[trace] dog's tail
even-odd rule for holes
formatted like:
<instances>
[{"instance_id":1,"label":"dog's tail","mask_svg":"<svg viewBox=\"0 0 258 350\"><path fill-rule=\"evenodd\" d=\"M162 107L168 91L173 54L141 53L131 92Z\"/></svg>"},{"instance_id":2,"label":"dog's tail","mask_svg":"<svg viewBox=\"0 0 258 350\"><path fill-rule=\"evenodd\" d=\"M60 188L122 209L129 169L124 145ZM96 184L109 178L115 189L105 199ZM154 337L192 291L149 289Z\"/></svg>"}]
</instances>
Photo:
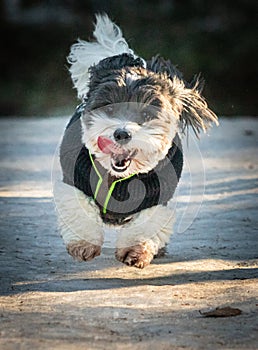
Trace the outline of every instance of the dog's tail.
<instances>
[{"instance_id":1,"label":"dog's tail","mask_svg":"<svg viewBox=\"0 0 258 350\"><path fill-rule=\"evenodd\" d=\"M123 37L122 31L117 25L112 22L106 14L101 15L96 15L96 20L95 29L92 36L97 40L93 42L89 42L78 39L78 42L72 45L70 53L67 59L71 65L69 69L74 86L77 89L78 97L83 99L86 95L88 90L89 76L89 68L103 59L109 57L125 53L131 54L137 57L134 53L132 49L130 49L126 41Z\"/></svg>"}]
</instances>

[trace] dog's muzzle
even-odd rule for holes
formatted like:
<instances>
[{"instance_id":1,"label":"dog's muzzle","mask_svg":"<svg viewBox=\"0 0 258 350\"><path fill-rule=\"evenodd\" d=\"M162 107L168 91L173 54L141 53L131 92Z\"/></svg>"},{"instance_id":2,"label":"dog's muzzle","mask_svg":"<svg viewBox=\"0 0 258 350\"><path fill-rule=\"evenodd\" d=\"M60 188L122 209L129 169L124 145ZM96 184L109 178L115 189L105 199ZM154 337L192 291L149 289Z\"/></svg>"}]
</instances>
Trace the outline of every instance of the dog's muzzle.
<instances>
[{"instance_id":1,"label":"dog's muzzle","mask_svg":"<svg viewBox=\"0 0 258 350\"><path fill-rule=\"evenodd\" d=\"M99 136L97 142L99 148L102 152L106 154L110 154L111 160L111 166L114 171L119 172L123 172L127 170L131 163L132 158L136 155L137 151L135 150L131 151L125 150L122 146L130 141L131 137L130 133L124 129L117 129L114 133L115 142L109 138L103 136Z\"/></svg>"}]
</instances>

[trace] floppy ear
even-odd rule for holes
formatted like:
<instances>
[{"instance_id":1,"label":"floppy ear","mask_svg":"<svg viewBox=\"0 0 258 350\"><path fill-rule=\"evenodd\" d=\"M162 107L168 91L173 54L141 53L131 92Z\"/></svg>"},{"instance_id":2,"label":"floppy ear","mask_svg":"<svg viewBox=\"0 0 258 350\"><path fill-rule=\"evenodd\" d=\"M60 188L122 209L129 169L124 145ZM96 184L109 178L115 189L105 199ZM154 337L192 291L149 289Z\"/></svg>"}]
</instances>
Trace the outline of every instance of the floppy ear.
<instances>
[{"instance_id":1,"label":"floppy ear","mask_svg":"<svg viewBox=\"0 0 258 350\"><path fill-rule=\"evenodd\" d=\"M206 132L209 127L214 123L218 126L218 119L215 113L209 109L207 103L203 97L201 96L201 92L203 88L204 81L199 79L199 76L196 76L190 84L185 83L177 77L172 78L172 85L170 89L171 96L176 104L178 109L181 113L180 114L180 128L183 133L191 127L198 138L201 131Z\"/></svg>"},{"instance_id":2,"label":"floppy ear","mask_svg":"<svg viewBox=\"0 0 258 350\"><path fill-rule=\"evenodd\" d=\"M180 128L183 133L190 128L191 126L197 138L202 129L205 133L212 123L218 124L218 119L214 112L209 109L207 104L201 94L204 84L204 80L197 75L194 78L190 84L184 81L182 73L172 64L170 60L166 60L158 55L147 61L147 68L153 71L153 72L161 74L163 78L169 83L169 92L172 104L177 114L180 114Z\"/></svg>"}]
</instances>

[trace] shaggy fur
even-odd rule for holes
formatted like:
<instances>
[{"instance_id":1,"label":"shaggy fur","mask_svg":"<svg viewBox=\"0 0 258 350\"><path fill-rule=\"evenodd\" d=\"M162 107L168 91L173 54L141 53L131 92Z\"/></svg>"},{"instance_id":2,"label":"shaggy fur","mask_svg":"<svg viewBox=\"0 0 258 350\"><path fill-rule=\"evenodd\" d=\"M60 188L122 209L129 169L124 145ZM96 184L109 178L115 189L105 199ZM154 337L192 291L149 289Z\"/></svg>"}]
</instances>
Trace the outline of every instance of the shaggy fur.
<instances>
[{"instance_id":1,"label":"shaggy fur","mask_svg":"<svg viewBox=\"0 0 258 350\"><path fill-rule=\"evenodd\" d=\"M136 56L123 37L120 29L105 15L98 15L94 34L95 42L80 41L72 46L68 60L71 65L70 71L74 85L83 103L66 129L74 130L67 147L67 130L61 148L61 161L65 181L56 187L55 195L59 217L61 233L66 243L68 252L79 261L91 259L100 254L103 237L103 228L106 224L102 221L99 209L95 202L72 184L65 180L66 166L67 159L75 164L83 146L91 156L94 170L98 172L96 164L107 173L108 184L116 179L120 181L133 176L137 177L142 174L149 174L156 170L168 155L178 134L183 133L191 126L197 137L201 131L206 131L213 123L217 124L217 117L209 108L201 94L203 82L196 76L190 84L184 81L181 73L170 63L157 55L148 61ZM143 268L165 247L171 233L174 216L169 207L169 203L166 201L131 215L129 221L124 223L119 229L117 244L116 258L127 265ZM181 172L182 164L171 163L178 168L176 172L178 182ZM175 176L174 170L171 176Z\"/></svg>"}]
</instances>

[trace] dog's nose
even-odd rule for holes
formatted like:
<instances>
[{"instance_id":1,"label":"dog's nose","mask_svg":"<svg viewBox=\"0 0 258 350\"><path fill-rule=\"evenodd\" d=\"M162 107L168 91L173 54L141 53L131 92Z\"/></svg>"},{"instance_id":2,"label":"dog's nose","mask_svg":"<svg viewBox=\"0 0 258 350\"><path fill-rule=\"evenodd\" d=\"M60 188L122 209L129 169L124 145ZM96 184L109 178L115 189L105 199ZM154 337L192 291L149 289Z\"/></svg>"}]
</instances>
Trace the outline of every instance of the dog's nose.
<instances>
[{"instance_id":1,"label":"dog's nose","mask_svg":"<svg viewBox=\"0 0 258 350\"><path fill-rule=\"evenodd\" d=\"M122 128L117 128L119 129L116 129L113 135L114 135L115 141L121 144L125 144L129 142L130 141L132 137L131 133L127 130Z\"/></svg>"}]
</instances>

